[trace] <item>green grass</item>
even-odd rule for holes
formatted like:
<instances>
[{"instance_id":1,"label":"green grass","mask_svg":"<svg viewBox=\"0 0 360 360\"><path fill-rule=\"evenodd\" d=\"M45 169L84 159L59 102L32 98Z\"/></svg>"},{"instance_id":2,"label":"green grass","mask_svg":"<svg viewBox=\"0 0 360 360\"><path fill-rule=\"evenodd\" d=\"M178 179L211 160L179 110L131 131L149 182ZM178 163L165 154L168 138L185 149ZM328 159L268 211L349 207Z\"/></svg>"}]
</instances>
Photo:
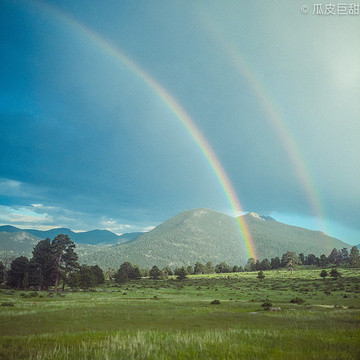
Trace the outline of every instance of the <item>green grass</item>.
<instances>
[{"instance_id":1,"label":"green grass","mask_svg":"<svg viewBox=\"0 0 360 360\"><path fill-rule=\"evenodd\" d=\"M339 280L323 279L319 277L320 270L300 270L291 275L284 271L265 271L266 278L262 281L256 278L257 273L251 273L192 276L182 283L172 279L157 282L143 280L121 286L104 287L94 292L67 292L64 297L56 296L48 297L48 293L38 293L19 291L12 293L7 290L0 290L0 303L11 304L15 306L0 306L0 359L191 359L360 359L360 270L341 270L343 278ZM271 302L274 307L281 307L281 312L264 311L260 304L266 301ZM297 297L303 299L305 304L291 304L290 300ZM222 303L218 305L209 304L216 299Z\"/></svg>"}]
</instances>

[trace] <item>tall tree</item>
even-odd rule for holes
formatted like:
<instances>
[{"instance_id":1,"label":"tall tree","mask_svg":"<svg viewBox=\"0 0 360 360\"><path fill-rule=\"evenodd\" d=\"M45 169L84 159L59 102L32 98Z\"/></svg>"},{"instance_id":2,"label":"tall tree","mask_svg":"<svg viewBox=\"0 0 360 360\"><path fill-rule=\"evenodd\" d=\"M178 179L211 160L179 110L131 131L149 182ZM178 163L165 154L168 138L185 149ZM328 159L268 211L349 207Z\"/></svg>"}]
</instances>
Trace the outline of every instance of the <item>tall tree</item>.
<instances>
[{"instance_id":1,"label":"tall tree","mask_svg":"<svg viewBox=\"0 0 360 360\"><path fill-rule=\"evenodd\" d=\"M317 265L321 267L325 267L327 266L329 262L328 259L325 254L322 254L319 259L319 264Z\"/></svg>"},{"instance_id":2,"label":"tall tree","mask_svg":"<svg viewBox=\"0 0 360 360\"><path fill-rule=\"evenodd\" d=\"M360 258L359 249L355 246L353 246L350 251L349 259L349 263L351 267L360 267Z\"/></svg>"},{"instance_id":3,"label":"tall tree","mask_svg":"<svg viewBox=\"0 0 360 360\"><path fill-rule=\"evenodd\" d=\"M66 280L69 274L74 271L78 268L78 256L75 252L75 242L71 241L68 235L60 234L53 239L52 244L53 252L55 260L55 278L54 291L57 292L60 279L63 279L65 285Z\"/></svg>"},{"instance_id":4,"label":"tall tree","mask_svg":"<svg viewBox=\"0 0 360 360\"><path fill-rule=\"evenodd\" d=\"M177 275L177 279L181 281L186 279L187 277L187 273L184 267L182 267L178 270Z\"/></svg>"},{"instance_id":5,"label":"tall tree","mask_svg":"<svg viewBox=\"0 0 360 360\"><path fill-rule=\"evenodd\" d=\"M309 254L305 259L305 264L308 265L317 265L318 263L318 258L313 254Z\"/></svg>"},{"instance_id":6,"label":"tall tree","mask_svg":"<svg viewBox=\"0 0 360 360\"><path fill-rule=\"evenodd\" d=\"M0 283L1 285L4 281L5 277L5 266L1 260L0 263Z\"/></svg>"},{"instance_id":7,"label":"tall tree","mask_svg":"<svg viewBox=\"0 0 360 360\"><path fill-rule=\"evenodd\" d=\"M26 287L27 284L25 283L28 277L29 260L25 257L21 256L16 258L11 262L10 269L8 273L8 277L7 282L10 286L18 288L22 288Z\"/></svg>"},{"instance_id":8,"label":"tall tree","mask_svg":"<svg viewBox=\"0 0 360 360\"><path fill-rule=\"evenodd\" d=\"M55 258L52 246L49 238L39 241L37 245L34 248L33 252L33 256L30 260L30 265L31 283L36 286L37 286L39 291L43 290L48 288L54 279L55 263Z\"/></svg>"},{"instance_id":9,"label":"tall tree","mask_svg":"<svg viewBox=\"0 0 360 360\"><path fill-rule=\"evenodd\" d=\"M81 265L78 271L78 283L80 287L84 290L91 288L97 285L97 279L95 273L93 272L91 267L85 264L84 264L82 265Z\"/></svg>"},{"instance_id":10,"label":"tall tree","mask_svg":"<svg viewBox=\"0 0 360 360\"><path fill-rule=\"evenodd\" d=\"M260 264L260 269L258 270L269 270L271 269L271 265L270 261L266 258L262 260Z\"/></svg>"},{"instance_id":11,"label":"tall tree","mask_svg":"<svg viewBox=\"0 0 360 360\"><path fill-rule=\"evenodd\" d=\"M342 261L344 264L348 264L349 262L349 253L348 248L345 247L341 249L342 255Z\"/></svg>"},{"instance_id":12,"label":"tall tree","mask_svg":"<svg viewBox=\"0 0 360 360\"><path fill-rule=\"evenodd\" d=\"M246 265L245 266L244 270L247 272L254 271L256 270L256 263L254 258L249 258Z\"/></svg>"},{"instance_id":13,"label":"tall tree","mask_svg":"<svg viewBox=\"0 0 360 360\"><path fill-rule=\"evenodd\" d=\"M202 263L198 262L196 262L195 265L194 270L194 274L204 274L205 272L205 267Z\"/></svg>"},{"instance_id":14,"label":"tall tree","mask_svg":"<svg viewBox=\"0 0 360 360\"><path fill-rule=\"evenodd\" d=\"M329 263L336 265L338 267L340 263L342 258L342 255L341 251L335 248L334 248L329 255L328 258Z\"/></svg>"},{"instance_id":15,"label":"tall tree","mask_svg":"<svg viewBox=\"0 0 360 360\"><path fill-rule=\"evenodd\" d=\"M104 284L105 280L104 275L102 269L97 265L93 265L95 266L91 266L91 270L95 277L96 281L96 285L99 285Z\"/></svg>"},{"instance_id":16,"label":"tall tree","mask_svg":"<svg viewBox=\"0 0 360 360\"><path fill-rule=\"evenodd\" d=\"M149 273L151 279L152 278L155 282L161 277L162 273L159 268L155 265L156 266L153 266Z\"/></svg>"},{"instance_id":17,"label":"tall tree","mask_svg":"<svg viewBox=\"0 0 360 360\"><path fill-rule=\"evenodd\" d=\"M213 265L211 261L208 261L205 266L205 273L207 274L211 274L215 272L214 266Z\"/></svg>"},{"instance_id":18,"label":"tall tree","mask_svg":"<svg viewBox=\"0 0 360 360\"><path fill-rule=\"evenodd\" d=\"M283 254L281 262L282 262L283 266L288 268L291 272L292 275L294 270L298 264L300 264L300 260L296 254L297 253L288 251L284 254Z\"/></svg>"},{"instance_id":19,"label":"tall tree","mask_svg":"<svg viewBox=\"0 0 360 360\"><path fill-rule=\"evenodd\" d=\"M275 258L271 258L271 269L277 269L281 267L281 262L279 257L277 255Z\"/></svg>"}]
</instances>

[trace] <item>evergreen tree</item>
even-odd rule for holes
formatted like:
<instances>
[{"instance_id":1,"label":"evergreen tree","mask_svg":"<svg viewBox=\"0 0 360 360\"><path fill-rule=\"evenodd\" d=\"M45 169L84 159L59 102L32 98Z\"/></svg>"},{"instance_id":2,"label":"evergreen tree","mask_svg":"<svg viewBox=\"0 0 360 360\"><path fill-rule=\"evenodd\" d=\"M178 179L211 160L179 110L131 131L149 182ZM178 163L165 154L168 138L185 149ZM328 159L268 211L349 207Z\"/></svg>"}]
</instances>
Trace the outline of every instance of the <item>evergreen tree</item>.
<instances>
[{"instance_id":1,"label":"evergreen tree","mask_svg":"<svg viewBox=\"0 0 360 360\"><path fill-rule=\"evenodd\" d=\"M131 279L134 280L140 280L141 278L141 274L140 270L138 266L134 266L132 271L131 274Z\"/></svg>"},{"instance_id":2,"label":"evergreen tree","mask_svg":"<svg viewBox=\"0 0 360 360\"><path fill-rule=\"evenodd\" d=\"M292 275L293 271L300 262L300 260L296 254L295 252L291 252L289 251L284 254L283 254L282 258L281 263L284 264L284 267L287 267L291 272Z\"/></svg>"},{"instance_id":3,"label":"evergreen tree","mask_svg":"<svg viewBox=\"0 0 360 360\"><path fill-rule=\"evenodd\" d=\"M199 262L196 262L194 269L194 274L204 274L205 272L205 266Z\"/></svg>"},{"instance_id":4,"label":"evergreen tree","mask_svg":"<svg viewBox=\"0 0 360 360\"><path fill-rule=\"evenodd\" d=\"M22 256L15 258L12 262L10 266L10 269L8 273L7 283L11 286L17 288L23 288L27 285L26 282L28 277L29 261L26 257Z\"/></svg>"},{"instance_id":5,"label":"evergreen tree","mask_svg":"<svg viewBox=\"0 0 360 360\"><path fill-rule=\"evenodd\" d=\"M303 265L305 265L305 257L303 253L299 253L300 264Z\"/></svg>"},{"instance_id":6,"label":"evergreen tree","mask_svg":"<svg viewBox=\"0 0 360 360\"><path fill-rule=\"evenodd\" d=\"M0 284L2 284L4 282L5 278L5 266L1 260L0 263Z\"/></svg>"},{"instance_id":7,"label":"evergreen tree","mask_svg":"<svg viewBox=\"0 0 360 360\"><path fill-rule=\"evenodd\" d=\"M317 265L318 263L318 259L314 254L310 254L306 257L305 262L305 264L308 265Z\"/></svg>"},{"instance_id":8,"label":"evergreen tree","mask_svg":"<svg viewBox=\"0 0 360 360\"><path fill-rule=\"evenodd\" d=\"M328 258L329 263L333 264L338 267L340 263L342 258L342 254L341 251L335 248L334 248L329 255Z\"/></svg>"},{"instance_id":9,"label":"evergreen tree","mask_svg":"<svg viewBox=\"0 0 360 360\"><path fill-rule=\"evenodd\" d=\"M81 265L78 271L78 281L79 287L83 289L84 290L86 290L93 287L97 285L97 279L95 274L93 270L90 266L83 264L85 265Z\"/></svg>"},{"instance_id":10,"label":"evergreen tree","mask_svg":"<svg viewBox=\"0 0 360 360\"><path fill-rule=\"evenodd\" d=\"M184 267L181 267L178 272L177 274L177 276L178 274L177 279L181 281L186 279L187 277L187 273Z\"/></svg>"},{"instance_id":11,"label":"evergreen tree","mask_svg":"<svg viewBox=\"0 0 360 360\"><path fill-rule=\"evenodd\" d=\"M246 265L245 264L245 269L243 269L247 272L254 271L256 270L256 263L254 258L249 258Z\"/></svg>"},{"instance_id":12,"label":"evergreen tree","mask_svg":"<svg viewBox=\"0 0 360 360\"><path fill-rule=\"evenodd\" d=\"M264 273L262 272L264 271L259 271L258 274L257 278L261 280L262 281L265 277Z\"/></svg>"},{"instance_id":13,"label":"evergreen tree","mask_svg":"<svg viewBox=\"0 0 360 360\"><path fill-rule=\"evenodd\" d=\"M51 284L54 280L55 264L55 258L52 246L49 238L39 241L37 245L33 248L33 255L30 261L30 284L37 286L39 291L44 289L48 289Z\"/></svg>"},{"instance_id":14,"label":"evergreen tree","mask_svg":"<svg viewBox=\"0 0 360 360\"><path fill-rule=\"evenodd\" d=\"M342 257L342 262L347 265L349 262L349 252L347 248L345 247L341 249Z\"/></svg>"},{"instance_id":15,"label":"evergreen tree","mask_svg":"<svg viewBox=\"0 0 360 360\"><path fill-rule=\"evenodd\" d=\"M167 266L166 267L162 269L162 272L166 278L167 277L173 275L173 273L171 269Z\"/></svg>"},{"instance_id":16,"label":"evergreen tree","mask_svg":"<svg viewBox=\"0 0 360 360\"><path fill-rule=\"evenodd\" d=\"M151 268L153 269L151 269L149 274L151 279L153 279L155 282L161 277L162 273L156 265Z\"/></svg>"},{"instance_id":17,"label":"evergreen tree","mask_svg":"<svg viewBox=\"0 0 360 360\"><path fill-rule=\"evenodd\" d=\"M349 259L349 263L351 267L360 267L360 258L359 249L355 246L353 246L350 251Z\"/></svg>"},{"instance_id":18,"label":"evergreen tree","mask_svg":"<svg viewBox=\"0 0 360 360\"><path fill-rule=\"evenodd\" d=\"M322 270L320 274L320 278L321 276L325 281L325 278L329 275L326 270Z\"/></svg>"},{"instance_id":19,"label":"evergreen tree","mask_svg":"<svg viewBox=\"0 0 360 360\"><path fill-rule=\"evenodd\" d=\"M55 270L54 272L55 276L55 280L54 291L57 291L60 280L63 279L65 285L68 276L71 272L75 271L78 267L78 262L77 264L78 257L74 250L76 245L73 241L71 241L68 235L60 234L53 239L51 243L55 260Z\"/></svg>"},{"instance_id":20,"label":"evergreen tree","mask_svg":"<svg viewBox=\"0 0 360 360\"><path fill-rule=\"evenodd\" d=\"M340 276L341 278L341 275L337 269L336 268L332 268L332 269L330 273L330 277L331 275L334 279L335 280L339 278Z\"/></svg>"},{"instance_id":21,"label":"evergreen tree","mask_svg":"<svg viewBox=\"0 0 360 360\"><path fill-rule=\"evenodd\" d=\"M188 266L187 266L186 270L188 275L192 275L194 272L194 270L192 266L190 265Z\"/></svg>"},{"instance_id":22,"label":"evergreen tree","mask_svg":"<svg viewBox=\"0 0 360 360\"><path fill-rule=\"evenodd\" d=\"M271 269L271 265L270 261L266 258L260 263L260 267L259 270L269 270Z\"/></svg>"},{"instance_id":23,"label":"evergreen tree","mask_svg":"<svg viewBox=\"0 0 360 360\"><path fill-rule=\"evenodd\" d=\"M281 262L279 257L277 255L275 258L271 258L271 269L279 269L281 266Z\"/></svg>"},{"instance_id":24,"label":"evergreen tree","mask_svg":"<svg viewBox=\"0 0 360 360\"><path fill-rule=\"evenodd\" d=\"M213 265L211 261L208 261L205 266L205 273L207 274L211 274L215 272L214 266Z\"/></svg>"},{"instance_id":25,"label":"evergreen tree","mask_svg":"<svg viewBox=\"0 0 360 360\"><path fill-rule=\"evenodd\" d=\"M218 273L227 273L231 272L231 267L225 262L223 262L215 266L215 272Z\"/></svg>"},{"instance_id":26,"label":"evergreen tree","mask_svg":"<svg viewBox=\"0 0 360 360\"><path fill-rule=\"evenodd\" d=\"M319 259L319 264L317 265L321 267L325 267L327 266L329 262L328 259L325 254L322 254Z\"/></svg>"},{"instance_id":27,"label":"evergreen tree","mask_svg":"<svg viewBox=\"0 0 360 360\"><path fill-rule=\"evenodd\" d=\"M114 277L115 281L115 282L120 284L125 283L129 281L129 279L127 275L127 273L124 267L120 267L116 273Z\"/></svg>"},{"instance_id":28,"label":"evergreen tree","mask_svg":"<svg viewBox=\"0 0 360 360\"><path fill-rule=\"evenodd\" d=\"M105 283L105 281L104 274L102 270L98 265L93 265L95 266L91 266L91 270L93 274L95 277L96 281L96 285L100 285Z\"/></svg>"}]
</instances>

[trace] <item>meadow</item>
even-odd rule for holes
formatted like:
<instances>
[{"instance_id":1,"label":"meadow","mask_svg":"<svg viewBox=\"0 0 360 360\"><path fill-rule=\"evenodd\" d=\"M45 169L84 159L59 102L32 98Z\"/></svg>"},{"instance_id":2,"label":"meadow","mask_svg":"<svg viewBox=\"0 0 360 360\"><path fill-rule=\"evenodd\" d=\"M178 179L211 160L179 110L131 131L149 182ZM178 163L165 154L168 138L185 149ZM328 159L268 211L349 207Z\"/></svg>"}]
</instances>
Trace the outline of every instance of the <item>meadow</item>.
<instances>
[{"instance_id":1,"label":"meadow","mask_svg":"<svg viewBox=\"0 0 360 360\"><path fill-rule=\"evenodd\" d=\"M120 285L111 284L89 291L68 292L56 294L49 292L17 291L6 289L0 290L0 359L75 359L266 359L337 359L360 359L360 269L341 269L342 278L335 280L331 278L321 279L319 269L306 269L295 271L292 275L284 269L277 271L265 271L265 280L257 279L257 272L189 276L185 281L169 278L155 282L149 278Z\"/></svg>"}]
</instances>

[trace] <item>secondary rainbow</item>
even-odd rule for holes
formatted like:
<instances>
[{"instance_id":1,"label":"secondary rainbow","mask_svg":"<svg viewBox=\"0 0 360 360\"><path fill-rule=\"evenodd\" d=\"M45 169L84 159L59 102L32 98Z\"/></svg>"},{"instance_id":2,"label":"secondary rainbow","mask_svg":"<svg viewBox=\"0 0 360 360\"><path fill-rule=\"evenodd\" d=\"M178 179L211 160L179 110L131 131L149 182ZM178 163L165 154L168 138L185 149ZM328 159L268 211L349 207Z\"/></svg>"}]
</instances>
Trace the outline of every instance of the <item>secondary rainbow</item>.
<instances>
[{"instance_id":1,"label":"secondary rainbow","mask_svg":"<svg viewBox=\"0 0 360 360\"><path fill-rule=\"evenodd\" d=\"M285 120L281 114L280 110L269 94L264 83L260 79L255 70L245 58L243 54L238 49L215 21L209 17L209 13L203 12L203 25L212 36L215 41L224 51L230 62L238 72L247 82L253 91L260 105L264 110L267 116L267 119L279 138L301 183L312 211L318 222L319 227L326 230L325 217L325 212L321 201L319 189L317 187L300 149L294 136L287 125Z\"/></svg>"},{"instance_id":2,"label":"secondary rainbow","mask_svg":"<svg viewBox=\"0 0 360 360\"><path fill-rule=\"evenodd\" d=\"M194 122L191 118L170 93L143 69L121 51L113 44L83 24L77 21L70 16L54 6L37 1L32 0L31 3L46 13L51 15L65 24L79 36L81 36L109 56L120 62L145 82L162 100L170 109L173 113L181 122L190 134L201 151L212 169L235 215L246 248L247 256L256 259L257 255L249 229L243 216L238 216L243 211L238 198L229 178L219 160L208 142Z\"/></svg>"}]
</instances>

